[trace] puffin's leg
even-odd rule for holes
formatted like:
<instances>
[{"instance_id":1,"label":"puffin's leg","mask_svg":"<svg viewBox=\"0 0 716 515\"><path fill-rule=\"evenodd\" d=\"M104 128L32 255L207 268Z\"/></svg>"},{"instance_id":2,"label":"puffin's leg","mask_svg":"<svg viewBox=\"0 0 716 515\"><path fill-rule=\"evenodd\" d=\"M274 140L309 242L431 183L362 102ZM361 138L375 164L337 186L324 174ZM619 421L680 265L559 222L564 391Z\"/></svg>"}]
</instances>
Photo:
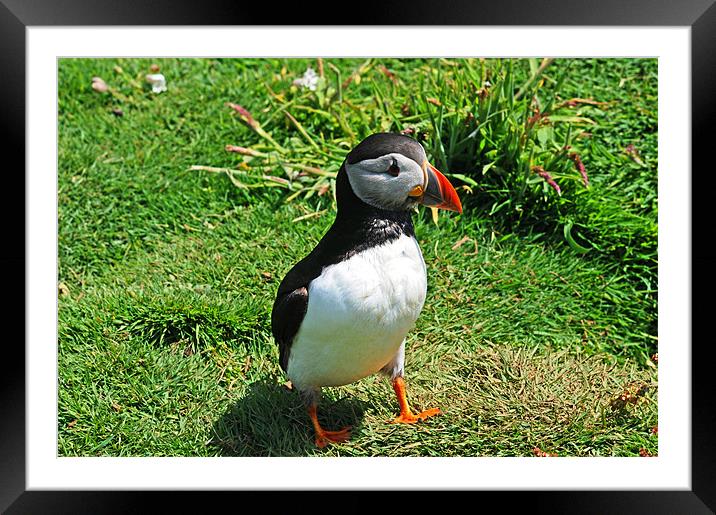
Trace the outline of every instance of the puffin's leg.
<instances>
[{"instance_id":1,"label":"puffin's leg","mask_svg":"<svg viewBox=\"0 0 716 515\"><path fill-rule=\"evenodd\" d=\"M320 396L320 387L302 391L301 394L307 407L307 410L315 431L315 443L319 448L323 448L330 442L338 443L347 441L350 437L350 425L338 431L328 431L322 428L317 417L317 407Z\"/></svg>"},{"instance_id":2,"label":"puffin's leg","mask_svg":"<svg viewBox=\"0 0 716 515\"><path fill-rule=\"evenodd\" d=\"M392 423L405 423L412 424L424 420L429 417L440 414L441 412L439 408L433 408L414 414L411 409L406 398L405 383L403 376L401 375L392 380L393 388L397 395L400 408L400 415L393 420Z\"/></svg>"},{"instance_id":3,"label":"puffin's leg","mask_svg":"<svg viewBox=\"0 0 716 515\"><path fill-rule=\"evenodd\" d=\"M404 340L394 358L381 371L390 376L393 387L398 399L400 410L400 415L393 420L392 423L405 423L412 424L440 413L440 408L435 408L427 410L414 414L411 409L407 400L404 376L404 354L405 340Z\"/></svg>"}]
</instances>

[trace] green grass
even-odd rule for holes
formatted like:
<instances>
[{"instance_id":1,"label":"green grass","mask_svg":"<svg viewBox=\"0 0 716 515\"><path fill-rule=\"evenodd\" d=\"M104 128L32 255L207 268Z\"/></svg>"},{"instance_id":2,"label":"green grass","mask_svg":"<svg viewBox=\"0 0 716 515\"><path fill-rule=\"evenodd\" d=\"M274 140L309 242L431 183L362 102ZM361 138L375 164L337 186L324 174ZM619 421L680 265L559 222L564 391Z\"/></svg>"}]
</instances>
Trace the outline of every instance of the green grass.
<instances>
[{"instance_id":1,"label":"green grass","mask_svg":"<svg viewBox=\"0 0 716 515\"><path fill-rule=\"evenodd\" d=\"M466 75L500 64L440 60L326 61L327 86L315 93L289 87L313 61L304 60L61 60L59 66L59 454L63 456L267 456L271 455L370 456L532 456L535 448L562 456L638 456L641 449L657 454L656 367L648 357L656 351L655 223L656 215L655 60L573 60L558 87L547 70L539 94L610 101L609 109L580 104L576 115L595 119L578 147L594 187L547 203L541 213L551 221L538 231L528 218L481 210L482 188L461 189L468 207L464 216L442 215L435 226L427 212L414 217L428 269L428 300L407 345L406 370L409 397L419 409L439 406L445 414L414 427L386 424L398 411L389 383L378 375L345 387L325 389L319 415L328 427L355 426L351 441L319 451L313 445L311 427L296 393L285 387L270 329L270 310L278 283L289 268L315 245L332 221L331 195L317 195L331 177L296 175L297 163L333 172L353 143L371 132L416 126L437 163L436 126L424 98L435 97L448 107L461 91L437 91L439 79L463 65ZM225 103L244 105L288 155L277 155L272 143L242 122ZM155 96L141 81L155 61L167 77L169 91ZM235 179L261 187L238 188L224 175L189 169L193 165L236 168ZM272 153L269 161L225 152L227 143ZM569 218L579 245L594 246L579 254L563 237L562 224ZM411 108L400 110L410 90L404 81L408 75L420 77ZM619 394L648 387L635 403L617 406ZM513 69L518 84L530 77L530 63L517 61ZM91 77L102 76L114 93L100 94L91 89ZM290 188L268 187L263 174L290 178ZM623 151L630 143L639 150L641 165ZM357 69L363 80L338 88ZM398 83L380 70L382 63L396 75ZM438 134L448 134L455 127L445 122ZM282 114L289 109L298 125ZM301 192L291 203L285 197Z\"/></svg>"}]
</instances>

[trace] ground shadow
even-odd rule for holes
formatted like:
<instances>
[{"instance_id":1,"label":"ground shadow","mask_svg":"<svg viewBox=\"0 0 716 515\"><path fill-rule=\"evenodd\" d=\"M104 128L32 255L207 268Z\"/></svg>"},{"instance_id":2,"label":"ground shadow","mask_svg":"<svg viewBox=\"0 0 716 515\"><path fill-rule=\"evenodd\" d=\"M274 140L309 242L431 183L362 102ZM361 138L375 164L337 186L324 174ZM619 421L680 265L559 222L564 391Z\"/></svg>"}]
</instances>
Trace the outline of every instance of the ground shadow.
<instances>
[{"instance_id":1,"label":"ground shadow","mask_svg":"<svg viewBox=\"0 0 716 515\"><path fill-rule=\"evenodd\" d=\"M215 422L213 428L213 437L209 443L221 456L297 456L320 455L322 451L315 446L313 429L303 404L297 392L272 381L262 380L249 385L244 396ZM326 429L333 430L351 426L354 439L360 433L362 420L367 406L367 402L351 397L335 399L325 392L319 406L319 420Z\"/></svg>"}]
</instances>

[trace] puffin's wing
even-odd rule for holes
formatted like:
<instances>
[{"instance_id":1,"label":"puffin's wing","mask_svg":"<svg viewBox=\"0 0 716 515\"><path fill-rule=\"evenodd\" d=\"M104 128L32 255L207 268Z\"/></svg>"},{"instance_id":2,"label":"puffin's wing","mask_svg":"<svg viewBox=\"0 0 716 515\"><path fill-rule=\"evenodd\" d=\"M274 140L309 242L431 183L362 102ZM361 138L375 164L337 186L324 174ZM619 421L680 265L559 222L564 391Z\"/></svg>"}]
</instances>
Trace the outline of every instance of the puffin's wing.
<instances>
[{"instance_id":1,"label":"puffin's wing","mask_svg":"<svg viewBox=\"0 0 716 515\"><path fill-rule=\"evenodd\" d=\"M271 316L272 330L273 335L279 347L280 357L279 362L282 369L287 373L288 362L291 344L300 327L306 313L308 305L308 290L307 286L300 286L300 287L283 292L279 288L279 293L274 303Z\"/></svg>"},{"instance_id":2,"label":"puffin's wing","mask_svg":"<svg viewBox=\"0 0 716 515\"><path fill-rule=\"evenodd\" d=\"M311 253L296 264L286 275L279 286L277 295L272 310L272 331L274 338L279 346L281 368L287 372L291 345L300 327L308 308L309 295L308 291L310 283L320 275L324 267L339 261L349 247L350 240L345 237L347 233L334 223Z\"/></svg>"}]
</instances>

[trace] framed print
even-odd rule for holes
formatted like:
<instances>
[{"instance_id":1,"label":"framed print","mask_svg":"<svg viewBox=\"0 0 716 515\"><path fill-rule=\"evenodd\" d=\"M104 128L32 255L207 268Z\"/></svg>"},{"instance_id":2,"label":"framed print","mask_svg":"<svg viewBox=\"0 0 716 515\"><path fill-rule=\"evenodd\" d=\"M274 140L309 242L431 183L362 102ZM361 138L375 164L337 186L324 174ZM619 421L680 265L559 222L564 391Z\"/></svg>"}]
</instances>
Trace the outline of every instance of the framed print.
<instances>
[{"instance_id":1,"label":"framed print","mask_svg":"<svg viewBox=\"0 0 716 515\"><path fill-rule=\"evenodd\" d=\"M25 3L7 0L0 8L4 61L5 148L23 156L25 174L5 174L20 207L5 202L8 242L4 258L11 284L24 273L24 302L11 303L9 320L24 320L25 349L10 360L2 380L7 419L0 442L3 477L0 505L9 512L122 511L181 490L251 496L256 491L459 491L553 512L711 512L716 505L711 480L714 458L709 336L705 326L711 302L694 294L714 284L708 203L710 167L702 162L712 143L716 8L709 2L589 7L560 3L451 6L436 14L419 5L393 7L404 15L372 25L363 12L353 20L305 26L277 12L268 26L245 25L269 15L265 9L224 4L127 6L76 1ZM296 365L312 307L280 350L273 342L283 335L271 306L287 271L321 242L348 190L375 216L396 204L357 182L387 155L394 159L380 180L406 176L416 158L426 183L399 195L401 205L425 204L405 229L427 269L427 296L414 332L394 336L394 326L372 339L393 338L388 358L352 352L315 376L324 398L309 397L316 351ZM400 319L411 275L399 266L381 277L398 289L384 309ZM310 281L366 250L364 240L345 248L342 234L336 255L318 264ZM355 326L354 312L322 317L316 327L338 325L331 339ZM354 269L328 305L338 310L358 274ZM388 379L336 388L387 368ZM306 283L306 306L323 291ZM394 135L371 146L370 133ZM164 506L186 506L185 494ZM410 138L419 159L401 145ZM440 185L429 198L430 176Z\"/></svg>"}]
</instances>

